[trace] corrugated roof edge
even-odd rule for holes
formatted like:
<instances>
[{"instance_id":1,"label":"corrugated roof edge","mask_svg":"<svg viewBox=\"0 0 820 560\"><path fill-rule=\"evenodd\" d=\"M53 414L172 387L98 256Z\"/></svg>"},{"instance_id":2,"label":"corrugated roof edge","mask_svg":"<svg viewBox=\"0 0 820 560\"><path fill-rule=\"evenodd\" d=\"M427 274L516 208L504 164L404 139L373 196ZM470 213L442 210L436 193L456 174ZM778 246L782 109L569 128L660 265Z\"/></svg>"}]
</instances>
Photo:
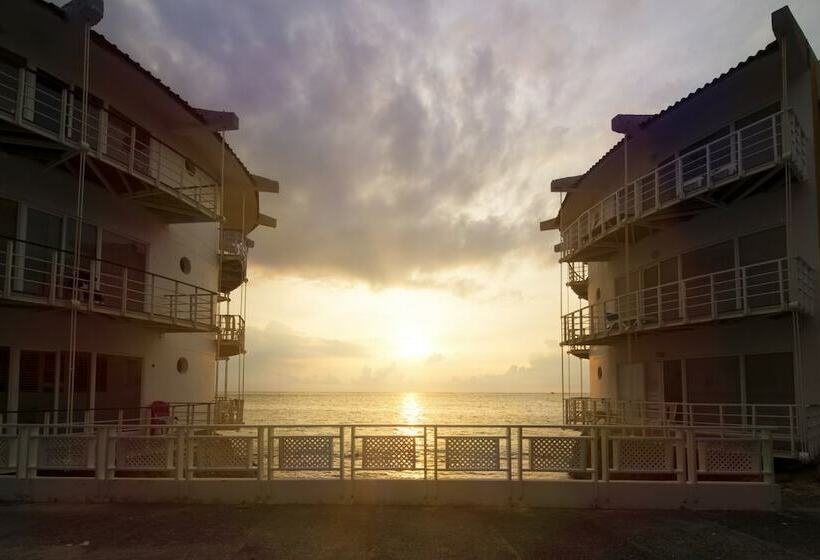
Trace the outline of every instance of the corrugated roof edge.
<instances>
[{"instance_id":1,"label":"corrugated roof edge","mask_svg":"<svg viewBox=\"0 0 820 560\"><path fill-rule=\"evenodd\" d=\"M773 41L765 47L707 83L662 110L648 119L639 126L643 129L647 127L672 111L678 108L683 104L738 72L753 62L761 58L778 50L778 45L777 41ZM624 142L624 138L622 138L593 164L579 179L579 183L602 162Z\"/></svg>"},{"instance_id":2,"label":"corrugated roof edge","mask_svg":"<svg viewBox=\"0 0 820 560\"><path fill-rule=\"evenodd\" d=\"M165 84L157 77L100 33L92 30L92 39L111 52L119 56L132 65L167 93L174 99L186 110L200 122L206 124L201 115L187 101ZM64 19L67 17L64 11L61 7L46 0L33 0L35 3L48 10L53 14ZM236 160L244 171L251 183L256 184L251 173L227 142L225 143L228 153ZM214 131L214 136L221 141L219 134Z\"/></svg>"}]
</instances>

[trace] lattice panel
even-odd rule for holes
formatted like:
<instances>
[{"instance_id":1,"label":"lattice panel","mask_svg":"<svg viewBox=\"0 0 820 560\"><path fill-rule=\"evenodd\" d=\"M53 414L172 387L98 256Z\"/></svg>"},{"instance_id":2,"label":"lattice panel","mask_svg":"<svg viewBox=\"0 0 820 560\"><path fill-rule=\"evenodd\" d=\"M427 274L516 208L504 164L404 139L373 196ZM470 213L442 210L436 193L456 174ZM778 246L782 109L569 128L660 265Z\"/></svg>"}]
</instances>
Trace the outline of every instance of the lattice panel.
<instances>
[{"instance_id":1,"label":"lattice panel","mask_svg":"<svg viewBox=\"0 0 820 560\"><path fill-rule=\"evenodd\" d=\"M53 467L62 468L88 468L89 460L90 446L96 443L93 439L85 437L60 436L62 437L47 437L38 439L38 466L45 468Z\"/></svg>"},{"instance_id":2,"label":"lattice panel","mask_svg":"<svg viewBox=\"0 0 820 560\"><path fill-rule=\"evenodd\" d=\"M284 470L331 470L333 466L333 436L283 436L278 438L278 455L279 469Z\"/></svg>"},{"instance_id":3,"label":"lattice panel","mask_svg":"<svg viewBox=\"0 0 820 560\"><path fill-rule=\"evenodd\" d=\"M589 447L589 440L561 437L530 437L530 459L529 470L534 471L548 472L553 471L573 471L586 470Z\"/></svg>"},{"instance_id":4,"label":"lattice panel","mask_svg":"<svg viewBox=\"0 0 820 560\"><path fill-rule=\"evenodd\" d=\"M411 470L416 468L416 442L414 436L364 436L362 440L362 470Z\"/></svg>"},{"instance_id":5,"label":"lattice panel","mask_svg":"<svg viewBox=\"0 0 820 560\"><path fill-rule=\"evenodd\" d=\"M116 448L115 463L117 468L130 469L161 470L169 470L174 468L174 442L171 438L120 438L116 440Z\"/></svg>"},{"instance_id":6,"label":"lattice panel","mask_svg":"<svg viewBox=\"0 0 820 560\"><path fill-rule=\"evenodd\" d=\"M715 440L711 441L699 441L698 446L700 470L707 473L758 473L761 469L761 446L759 441L746 441Z\"/></svg>"},{"instance_id":7,"label":"lattice panel","mask_svg":"<svg viewBox=\"0 0 820 560\"><path fill-rule=\"evenodd\" d=\"M443 438L445 442L445 469L463 471L500 471L500 438L483 436L479 437L452 436Z\"/></svg>"},{"instance_id":8,"label":"lattice panel","mask_svg":"<svg viewBox=\"0 0 820 560\"><path fill-rule=\"evenodd\" d=\"M251 465L251 455L253 451L253 437L235 437L221 436L209 438L197 438L196 443L194 457L196 468L203 468L222 469L247 468Z\"/></svg>"},{"instance_id":9,"label":"lattice panel","mask_svg":"<svg viewBox=\"0 0 820 560\"><path fill-rule=\"evenodd\" d=\"M672 441L665 441L634 439L614 439L613 444L613 461L615 470L634 472L672 472L674 468L674 449Z\"/></svg>"},{"instance_id":10,"label":"lattice panel","mask_svg":"<svg viewBox=\"0 0 820 560\"><path fill-rule=\"evenodd\" d=\"M0 468L7 468L12 466L10 463L10 440L5 438L0 438Z\"/></svg>"}]
</instances>

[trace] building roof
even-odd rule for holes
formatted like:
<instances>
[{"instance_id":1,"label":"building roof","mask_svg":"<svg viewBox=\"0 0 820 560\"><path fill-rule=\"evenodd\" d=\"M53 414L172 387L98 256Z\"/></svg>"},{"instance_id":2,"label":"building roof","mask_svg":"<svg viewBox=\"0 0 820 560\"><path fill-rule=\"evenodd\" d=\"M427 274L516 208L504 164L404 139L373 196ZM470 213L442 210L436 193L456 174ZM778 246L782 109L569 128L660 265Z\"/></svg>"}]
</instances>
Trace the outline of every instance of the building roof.
<instances>
[{"instance_id":1,"label":"building roof","mask_svg":"<svg viewBox=\"0 0 820 560\"><path fill-rule=\"evenodd\" d=\"M748 66L752 63L778 50L778 45L777 41L773 41L765 47L712 80L653 115L640 124L639 128L644 129L666 116L715 86L723 82ZM626 136L621 139L595 162L591 165L589 169L577 178L577 184L583 182L584 178L624 143ZM567 196L564 200L571 196L571 192L567 192Z\"/></svg>"},{"instance_id":2,"label":"building roof","mask_svg":"<svg viewBox=\"0 0 820 560\"><path fill-rule=\"evenodd\" d=\"M203 125L207 124L201 113L160 79L99 32L92 30L91 35L92 39L96 44L122 59L132 66L167 93L171 97L187 112ZM61 7L47 0L32 0L37 4L50 11L56 16L66 19L67 15ZM225 142L226 151L238 162L252 184L256 184L251 173L227 142ZM221 141L219 134L214 131L214 136Z\"/></svg>"}]
</instances>

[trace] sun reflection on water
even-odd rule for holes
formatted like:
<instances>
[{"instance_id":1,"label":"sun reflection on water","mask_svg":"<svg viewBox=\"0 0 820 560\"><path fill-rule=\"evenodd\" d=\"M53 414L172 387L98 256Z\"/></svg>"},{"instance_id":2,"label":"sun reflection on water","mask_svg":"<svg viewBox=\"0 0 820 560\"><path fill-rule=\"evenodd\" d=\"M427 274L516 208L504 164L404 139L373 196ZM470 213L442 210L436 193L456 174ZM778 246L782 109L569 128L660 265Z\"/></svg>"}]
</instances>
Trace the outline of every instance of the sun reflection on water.
<instances>
[{"instance_id":1,"label":"sun reflection on water","mask_svg":"<svg viewBox=\"0 0 820 560\"><path fill-rule=\"evenodd\" d=\"M422 422L423 410L419 403L415 394L411 393L407 393L403 395L401 407L402 422L408 424L417 424ZM414 431L410 428L406 428L401 431Z\"/></svg>"}]
</instances>

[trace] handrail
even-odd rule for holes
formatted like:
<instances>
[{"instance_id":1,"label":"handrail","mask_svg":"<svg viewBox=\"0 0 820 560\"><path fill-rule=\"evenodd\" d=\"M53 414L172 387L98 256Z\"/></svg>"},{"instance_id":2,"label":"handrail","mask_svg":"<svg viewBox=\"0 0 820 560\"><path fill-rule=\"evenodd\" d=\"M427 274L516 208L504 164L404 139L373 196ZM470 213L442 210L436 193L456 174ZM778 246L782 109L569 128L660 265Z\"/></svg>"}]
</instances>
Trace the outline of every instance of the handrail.
<instances>
[{"instance_id":1,"label":"handrail","mask_svg":"<svg viewBox=\"0 0 820 560\"><path fill-rule=\"evenodd\" d=\"M577 344L629 332L662 328L667 325L685 324L735 315L755 314L789 309L789 305L796 304L806 313L813 313L813 269L799 257L794 257L795 266L790 264L789 259L783 258L731 268L636 290L598 303L593 303L562 316L562 344Z\"/></svg>"},{"instance_id":2,"label":"handrail","mask_svg":"<svg viewBox=\"0 0 820 560\"><path fill-rule=\"evenodd\" d=\"M0 297L12 300L68 307L80 305L92 312L99 312L170 325L177 329L212 330L216 327L216 314L218 307L218 293L183 281L84 255L77 256L71 252L24 241L0 237ZM76 264L79 268L81 283L75 288L70 281Z\"/></svg>"},{"instance_id":3,"label":"handrail","mask_svg":"<svg viewBox=\"0 0 820 560\"><path fill-rule=\"evenodd\" d=\"M169 193L188 202L192 206L214 218L220 212L216 180L189 158L126 118L110 112L104 107L88 107L88 142L91 149L89 153L97 159L115 165L140 180L157 188L167 187ZM36 82L33 87L29 81L21 78L23 72L32 72L21 68L15 76L0 69L0 78L5 78L7 83L0 83L0 103L14 107L13 112L0 111L0 117L31 128L69 146L78 146L80 122L76 113L75 92L67 87L60 87L60 95L56 95Z\"/></svg>"},{"instance_id":4,"label":"handrail","mask_svg":"<svg viewBox=\"0 0 820 560\"><path fill-rule=\"evenodd\" d=\"M574 254L622 227L686 199L694 197L787 157L793 157L793 153L783 153L783 130L787 128L794 141L794 158L802 169L805 146L804 133L793 114L780 111L674 158L605 197L583 212L571 223L561 230L561 244L562 260L570 260Z\"/></svg>"},{"instance_id":5,"label":"handrail","mask_svg":"<svg viewBox=\"0 0 820 560\"><path fill-rule=\"evenodd\" d=\"M188 287L195 288L218 295L218 292L212 291L202 287L180 280L159 274L150 272L146 269L142 269L125 265L112 261L91 256L85 254L81 254L80 259L82 260L86 259L95 261L103 264L107 264L139 273L144 274L149 274L155 277L175 282ZM4 240L45 249L49 251L53 251L73 257L76 254L71 251L54 247L40 243L23 240L18 238L0 235L0 241Z\"/></svg>"}]
</instances>

